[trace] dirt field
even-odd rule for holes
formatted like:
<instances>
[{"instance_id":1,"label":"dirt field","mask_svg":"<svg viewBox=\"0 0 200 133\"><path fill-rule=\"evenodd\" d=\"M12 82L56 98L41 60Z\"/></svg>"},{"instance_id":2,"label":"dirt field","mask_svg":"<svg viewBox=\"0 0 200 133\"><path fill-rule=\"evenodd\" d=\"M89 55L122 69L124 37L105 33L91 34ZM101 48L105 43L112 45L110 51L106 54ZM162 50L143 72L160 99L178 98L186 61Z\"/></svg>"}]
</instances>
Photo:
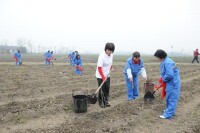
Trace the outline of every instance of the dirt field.
<instances>
[{"instance_id":1,"label":"dirt field","mask_svg":"<svg viewBox=\"0 0 200 133\"><path fill-rule=\"evenodd\" d=\"M0 68L0 133L10 133L14 132L21 133L59 133L57 132L66 133L141 133L200 133L200 65L196 64L187 64L188 60L176 58L179 65L182 82L180 102L179 103L176 116L170 120L163 120L159 118L165 108L165 101L160 100L159 92L155 94L156 98L153 103L149 104L144 103L143 99L144 93L142 80L140 83L140 98L134 101L127 101L125 84L123 72L125 61L127 57L115 58L114 70L111 75L111 83L110 102L112 106L110 108L102 109L97 105L90 105L88 108L88 112L83 114L75 114L72 110L72 90L88 90L91 94L97 87L97 82L94 74L96 67L96 56L87 60L85 55L84 76L74 76L74 67L70 67L64 60L56 61L54 66L44 66L42 61L38 55L36 59L28 57L24 59L24 65L20 67L15 67L9 56L1 59ZM154 59L145 58L147 73L149 77L155 81L159 78L159 64L155 62L151 63Z\"/></svg>"}]
</instances>

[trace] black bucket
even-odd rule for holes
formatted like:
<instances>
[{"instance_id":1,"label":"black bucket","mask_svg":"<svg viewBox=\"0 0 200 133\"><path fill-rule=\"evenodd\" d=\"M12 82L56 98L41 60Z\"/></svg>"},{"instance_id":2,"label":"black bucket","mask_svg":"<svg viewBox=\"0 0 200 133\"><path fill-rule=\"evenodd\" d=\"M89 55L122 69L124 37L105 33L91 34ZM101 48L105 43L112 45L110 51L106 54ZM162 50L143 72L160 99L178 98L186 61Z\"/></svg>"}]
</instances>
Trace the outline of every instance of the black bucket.
<instances>
[{"instance_id":1,"label":"black bucket","mask_svg":"<svg viewBox=\"0 0 200 133\"><path fill-rule=\"evenodd\" d=\"M87 98L89 104L96 104L97 100L97 96L95 95L88 95Z\"/></svg>"},{"instance_id":2,"label":"black bucket","mask_svg":"<svg viewBox=\"0 0 200 133\"><path fill-rule=\"evenodd\" d=\"M74 95L76 96L72 95L73 97L73 109L75 113L83 113L87 112L87 96L85 95Z\"/></svg>"}]
</instances>

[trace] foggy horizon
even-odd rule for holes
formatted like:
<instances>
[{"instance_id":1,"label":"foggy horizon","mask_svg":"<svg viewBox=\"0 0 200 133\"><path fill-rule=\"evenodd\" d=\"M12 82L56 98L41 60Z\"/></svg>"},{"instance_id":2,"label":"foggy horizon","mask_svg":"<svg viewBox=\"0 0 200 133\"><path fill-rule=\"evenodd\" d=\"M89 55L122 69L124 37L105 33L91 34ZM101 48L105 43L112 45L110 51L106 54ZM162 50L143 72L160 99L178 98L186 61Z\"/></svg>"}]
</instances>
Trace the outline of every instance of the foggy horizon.
<instances>
[{"instance_id":1,"label":"foggy horizon","mask_svg":"<svg viewBox=\"0 0 200 133\"><path fill-rule=\"evenodd\" d=\"M200 29L199 25L200 21L200 1L196 0L191 1L189 0L170 0L166 1L154 0L150 1L146 0L142 1L131 1L105 0L99 1L85 0L86 1L77 0L71 1L57 0L0 0L0 16L1 20L0 25L0 45L6 45L12 46L17 45L17 40L22 39L30 52L30 45L33 52L44 52L49 49L58 52L63 50L64 52L75 50L80 51L80 53L99 53L103 51L104 47L107 42L113 42L116 46L116 53L131 53L134 51L138 51L145 54L153 54L158 49L163 49L169 52L174 52L183 53L188 55L192 55L192 51L199 47L200 42L199 38L200 34Z\"/></svg>"}]
</instances>

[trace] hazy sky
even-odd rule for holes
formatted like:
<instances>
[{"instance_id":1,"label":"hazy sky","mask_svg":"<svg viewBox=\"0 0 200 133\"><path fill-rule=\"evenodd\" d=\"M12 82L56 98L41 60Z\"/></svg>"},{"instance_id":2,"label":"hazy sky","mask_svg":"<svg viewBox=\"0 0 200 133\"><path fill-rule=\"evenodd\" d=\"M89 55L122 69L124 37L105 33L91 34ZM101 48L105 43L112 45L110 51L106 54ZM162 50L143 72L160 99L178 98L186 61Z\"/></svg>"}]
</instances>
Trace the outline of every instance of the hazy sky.
<instances>
[{"instance_id":1,"label":"hazy sky","mask_svg":"<svg viewBox=\"0 0 200 133\"><path fill-rule=\"evenodd\" d=\"M114 42L116 46L116 51L122 51L131 52L137 50L144 53L154 53L156 49L161 48L170 52L171 45L173 45L173 51L191 51L199 47L200 50L200 0L0 0L0 42L6 40L10 43L15 44L17 39L21 37L27 40L31 40L32 44L36 47L40 44L47 49L54 47L66 47L70 49L75 49L82 52L89 51L99 52L103 50L106 42Z\"/></svg>"}]
</instances>

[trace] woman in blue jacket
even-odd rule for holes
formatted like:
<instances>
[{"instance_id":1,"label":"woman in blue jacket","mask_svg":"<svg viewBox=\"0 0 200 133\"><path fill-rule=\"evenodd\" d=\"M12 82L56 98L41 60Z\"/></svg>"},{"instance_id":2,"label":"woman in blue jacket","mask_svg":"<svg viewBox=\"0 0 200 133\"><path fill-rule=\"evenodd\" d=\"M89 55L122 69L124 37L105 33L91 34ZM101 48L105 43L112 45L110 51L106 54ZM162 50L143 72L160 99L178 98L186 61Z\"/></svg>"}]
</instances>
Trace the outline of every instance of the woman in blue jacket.
<instances>
[{"instance_id":1,"label":"woman in blue jacket","mask_svg":"<svg viewBox=\"0 0 200 133\"><path fill-rule=\"evenodd\" d=\"M143 61L144 60L140 59L140 53L136 51L137 52L134 52L132 57L127 60L126 65L124 71L126 83L127 92L128 100L133 100L135 99L139 96L138 81L139 83L138 79L139 75L143 75L142 76L146 81L147 79L146 70L145 70Z\"/></svg>"},{"instance_id":2,"label":"woman in blue jacket","mask_svg":"<svg viewBox=\"0 0 200 133\"><path fill-rule=\"evenodd\" d=\"M166 83L166 108L162 115L160 117L164 119L168 119L172 118L175 115L178 102L178 101L180 94L181 82L179 73L179 69L176 66L173 60L168 57L166 52L160 49L156 51L154 55L161 63L160 64L160 73L161 71L160 77L162 80L162 81Z\"/></svg>"},{"instance_id":3,"label":"woman in blue jacket","mask_svg":"<svg viewBox=\"0 0 200 133\"><path fill-rule=\"evenodd\" d=\"M21 58L21 54L20 50L16 50L18 51L14 53L14 55L15 65L18 66L22 64Z\"/></svg>"},{"instance_id":4,"label":"woman in blue jacket","mask_svg":"<svg viewBox=\"0 0 200 133\"><path fill-rule=\"evenodd\" d=\"M75 60L74 58L74 63L76 67L75 72L76 75L82 75L82 60L79 54L77 54Z\"/></svg>"}]
</instances>

